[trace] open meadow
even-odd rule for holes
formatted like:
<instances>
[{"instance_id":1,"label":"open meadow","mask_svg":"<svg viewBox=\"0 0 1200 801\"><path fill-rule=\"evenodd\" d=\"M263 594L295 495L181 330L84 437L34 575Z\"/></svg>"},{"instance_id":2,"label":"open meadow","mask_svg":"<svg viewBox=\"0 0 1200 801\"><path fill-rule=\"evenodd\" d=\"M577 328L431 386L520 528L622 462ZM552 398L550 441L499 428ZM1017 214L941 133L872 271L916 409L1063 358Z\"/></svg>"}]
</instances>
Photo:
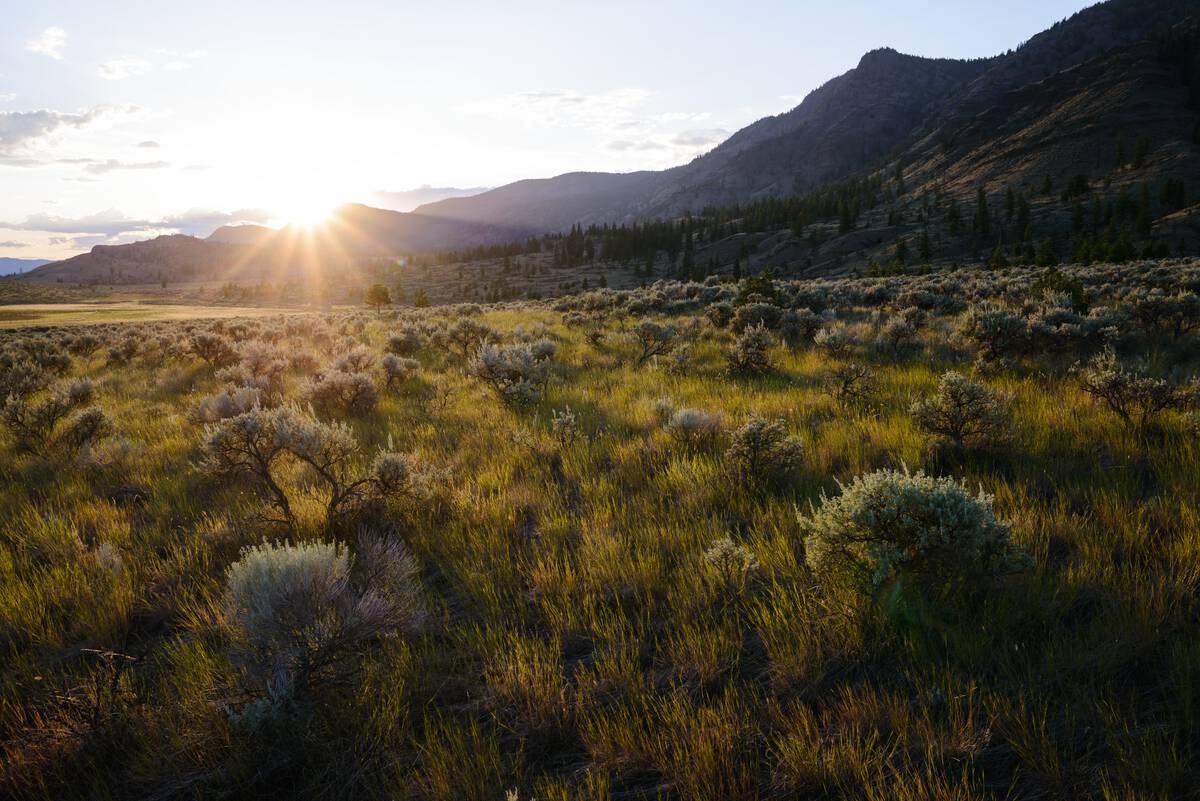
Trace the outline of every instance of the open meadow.
<instances>
[{"instance_id":1,"label":"open meadow","mask_svg":"<svg viewBox=\"0 0 1200 801\"><path fill-rule=\"evenodd\" d=\"M12 798L326 798L505 799L1176 799L1200 794L1200 298L1200 262L1178 260L1086 267L969 270L887 278L658 282L645 289L602 289L546 301L314 313L148 307L148 318L70 305L26 321L0 308L0 795Z\"/></svg>"}]
</instances>

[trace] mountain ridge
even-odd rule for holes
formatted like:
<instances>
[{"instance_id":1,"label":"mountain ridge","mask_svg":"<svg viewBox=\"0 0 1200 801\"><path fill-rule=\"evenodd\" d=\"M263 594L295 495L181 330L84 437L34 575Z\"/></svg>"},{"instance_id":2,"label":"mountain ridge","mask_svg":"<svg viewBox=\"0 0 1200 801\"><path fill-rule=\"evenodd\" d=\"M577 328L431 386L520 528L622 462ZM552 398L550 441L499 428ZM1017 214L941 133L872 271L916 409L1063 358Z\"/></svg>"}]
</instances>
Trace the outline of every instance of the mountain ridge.
<instances>
[{"instance_id":1,"label":"mountain ridge","mask_svg":"<svg viewBox=\"0 0 1200 801\"><path fill-rule=\"evenodd\" d=\"M571 172L549 178L524 179L473 196L442 199L405 214L350 203L319 229L223 227L208 237L214 274L304 274L323 261L326 267L364 259L501 244L584 226L680 218L690 212L784 198L846 180L883 175L896 179L883 191L894 208L884 231L872 236L855 235L830 263L871 258L861 243L885 244L907 228L893 225L891 217L908 213L929 221L925 200L896 200L910 188L941 198L946 191L969 203L977 189L1035 194L1043 184L1058 186L1101 171L1125 133L1147 141L1149 167L1136 178L1158 188L1168 177L1184 181L1183 197L1200 178L1197 149L1188 134L1200 108L1188 105L1185 70L1176 76L1147 38L1188 17L1194 4L1177 0L1109 0L1083 10L1003 54L977 59L945 59L905 54L886 46L863 53L856 65L811 91L793 109L752 122L704 155L666 170L623 173ZM89 253L32 271L34 280L72 280L114 273L122 251L98 248ZM178 259L159 268L188 275L202 247L177 243L127 252L131 272L146 278L146 253ZM1103 191L1138 191L1122 165L1103 182ZM1059 208L1038 200L1034 212L1060 228L1067 198ZM827 263L813 247L803 259ZM970 248L946 248L945 253L977 254ZM805 253L805 247L788 244L788 253Z\"/></svg>"}]
</instances>

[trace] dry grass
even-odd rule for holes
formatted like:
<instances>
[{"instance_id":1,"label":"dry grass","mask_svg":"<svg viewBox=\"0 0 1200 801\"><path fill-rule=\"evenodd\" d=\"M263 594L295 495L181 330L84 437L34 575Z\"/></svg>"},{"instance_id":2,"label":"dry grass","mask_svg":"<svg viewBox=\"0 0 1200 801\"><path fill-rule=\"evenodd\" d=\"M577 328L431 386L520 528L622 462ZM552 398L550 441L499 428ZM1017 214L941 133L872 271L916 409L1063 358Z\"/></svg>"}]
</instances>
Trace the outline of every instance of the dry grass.
<instances>
[{"instance_id":1,"label":"dry grass","mask_svg":"<svg viewBox=\"0 0 1200 801\"><path fill-rule=\"evenodd\" d=\"M726 375L729 332L702 328L686 375L668 372L665 359L636 366L637 349L611 320L599 347L541 307L485 310L482 320L505 333L541 322L558 345L548 391L533 405L505 406L464 372L461 356L426 346L417 377L384 391L377 409L351 422L366 464L380 446L414 454L450 476L429 498L373 512L367 522L400 535L419 561L431 623L418 634L380 644L351 675L262 729L247 730L228 715L246 702L217 613L226 570L243 546L275 537L349 539L345 529L326 526L311 477L298 470L281 478L296 500L297 528L291 534L263 521L264 501L247 484L214 482L196 471L201 430L185 416L191 400L221 387L212 370L190 356L158 365L106 366L101 354L75 360L71 374L88 376L134 454L125 464L88 469L73 454L23 455L0 443L0 789L14 798L270 796L499 799L512 787L521 799L616 798L749 799L1183 798L1199 792L1200 718L1200 446L1182 414L1166 413L1149 449L1067 377L1070 355L1028 357L978 378L1012 397L1014 423L1001 445L965 452L937 447L908 414L913 397L931 394L945 369L967 369L973 354L943 324L930 325L914 350L884 357L860 345L835 360L809 348L771 350L772 372L737 379ZM985 487L1034 564L1023 573L944 596L853 598L823 594L807 570L796 515L858 473L903 464ZM726 462L729 433L755 414L779 420L804 443L802 464L784 482L744 482ZM680 443L654 421L653 402L664 395L683 406L721 413L725 428L714 442ZM826 391L832 374L848 360L872 364L876 386L863 403L841 404ZM724 536L754 553L758 569L734 583L714 574L704 553ZM345 334L379 354L396 324L360 313ZM569 406L578 419L579 437L562 443L552 435L551 413ZM324 346L297 335L280 344L333 360ZM438 381L444 404L419 400ZM297 393L306 376L292 370L287 392ZM1181 369L1195 369L1185 351L1172 351Z\"/></svg>"}]
</instances>

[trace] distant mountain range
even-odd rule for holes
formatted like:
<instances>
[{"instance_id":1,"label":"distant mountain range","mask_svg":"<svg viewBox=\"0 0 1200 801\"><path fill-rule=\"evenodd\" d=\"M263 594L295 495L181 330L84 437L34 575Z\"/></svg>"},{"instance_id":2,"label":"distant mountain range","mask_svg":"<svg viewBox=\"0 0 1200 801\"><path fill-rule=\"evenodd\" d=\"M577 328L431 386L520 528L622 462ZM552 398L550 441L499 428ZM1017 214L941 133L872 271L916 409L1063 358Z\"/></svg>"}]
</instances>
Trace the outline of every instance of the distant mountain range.
<instances>
[{"instance_id":1,"label":"distant mountain range","mask_svg":"<svg viewBox=\"0 0 1200 801\"><path fill-rule=\"evenodd\" d=\"M10 275L24 273L42 265L49 263L50 260L42 259L12 258L4 257L0 259L0 276Z\"/></svg>"},{"instance_id":2,"label":"distant mountain range","mask_svg":"<svg viewBox=\"0 0 1200 801\"><path fill-rule=\"evenodd\" d=\"M488 191L490 187L463 188L443 187L434 187L426 185L414 189L402 191L390 191L380 190L373 193L369 199L371 204L385 209L403 212L409 212L421 205L431 203L450 198L468 197Z\"/></svg>"},{"instance_id":3,"label":"distant mountain range","mask_svg":"<svg viewBox=\"0 0 1200 801\"><path fill-rule=\"evenodd\" d=\"M29 279L62 282L149 283L160 281L263 280L286 281L326 272L353 269L365 260L432 251L447 246L466 247L525 238L532 230L441 219L431 216L385 210L358 204L348 204L338 208L324 224L310 227L289 226L279 230L255 225L222 226L206 239L177 234L125 245L96 246L88 253L45 265L29 273Z\"/></svg>"},{"instance_id":4,"label":"distant mountain range","mask_svg":"<svg viewBox=\"0 0 1200 801\"><path fill-rule=\"evenodd\" d=\"M899 219L925 216L929 197L953 196L969 211L979 189L998 200L1011 189L1043 196L1035 212L1048 225L1070 226L1074 200L1057 192L1080 177L1099 187L1093 199L1111 202L1121 193L1154 192L1154 229L1199 236L1200 207L1156 205L1167 181L1180 181L1185 199L1200 195L1200 60L1192 53L1178 54L1154 39L1198 13L1196 0L1110 0L1080 12L1003 55L973 60L930 59L879 49L865 54L857 66L810 93L795 109L748 125L707 154L672 169L618 174L580 172L518 182L468 196L442 198L406 213L355 205L341 208L329 225L315 230L224 226L206 240L176 236L130 245L94 248L91 253L38 268L30 277L41 280L152 280L160 273L177 280L245 275L298 275L320 263L327 269L363 257L462 248L566 230L576 224L625 223L792 195L846 179L884 175ZM858 238L879 246L913 231L887 223L891 227ZM398 206L420 195L460 190L425 189L393 194ZM1114 164L1120 151L1129 153L1125 162Z\"/></svg>"}]
</instances>

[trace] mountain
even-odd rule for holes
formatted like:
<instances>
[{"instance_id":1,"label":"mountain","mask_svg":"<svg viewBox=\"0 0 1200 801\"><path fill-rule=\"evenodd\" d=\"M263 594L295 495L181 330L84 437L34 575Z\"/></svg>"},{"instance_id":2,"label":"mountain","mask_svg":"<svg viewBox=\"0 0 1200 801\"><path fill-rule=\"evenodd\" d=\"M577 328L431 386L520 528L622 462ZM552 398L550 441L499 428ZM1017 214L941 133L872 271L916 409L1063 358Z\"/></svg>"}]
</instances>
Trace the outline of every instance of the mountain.
<instances>
[{"instance_id":1,"label":"mountain","mask_svg":"<svg viewBox=\"0 0 1200 801\"><path fill-rule=\"evenodd\" d=\"M265 280L281 282L301 280L316 274L354 273L370 260L451 248L463 248L527 238L532 230L458 221L374 208L358 204L348 204L338 208L324 224L310 227L289 226L278 230L255 225L224 226L205 239L177 234L125 245L93 247L90 252L33 269L26 278L39 281L127 284L188 281Z\"/></svg>"},{"instance_id":2,"label":"mountain","mask_svg":"<svg viewBox=\"0 0 1200 801\"><path fill-rule=\"evenodd\" d=\"M241 224L237 225L225 225L220 227L207 237L205 241L212 242L246 245L255 245L276 235L278 231L269 227L253 224Z\"/></svg>"},{"instance_id":3,"label":"mountain","mask_svg":"<svg viewBox=\"0 0 1200 801\"><path fill-rule=\"evenodd\" d=\"M790 112L754 122L690 164L663 171L645 171L625 174L571 173L549 179L520 181L470 198L449 199L421 206L417 212L468 221L561 230L578 223L628 222L639 219L676 216L686 210L745 201L764 196L781 196L836 178L886 152L902 135L912 129L928 104L982 72L985 63L917 58L886 49L869 52L854 69L824 84Z\"/></svg>"},{"instance_id":4,"label":"mountain","mask_svg":"<svg viewBox=\"0 0 1200 801\"><path fill-rule=\"evenodd\" d=\"M892 257L904 238L926 238L936 260L980 259L999 246L1025 253L1031 237L1069 241L1087 237L1112 239L1137 222L1136 240L1146 247L1159 238L1177 249L1193 248L1200 237L1200 210L1188 205L1200 189L1200 35L1188 15L1196 12L1196 0L1110 0L1079 12L1005 54L974 60L924 58L885 48L868 51L853 69L824 83L790 111L749 124L705 155L673 169L627 173L574 172L547 179L524 180L474 195L429 202L408 213L354 204L341 207L328 223L314 228L222 227L206 240L172 236L133 245L104 248L32 271L35 280L91 281L220 280L232 277L288 281L322 270L352 270L366 260L510 242L576 225L670 219L716 207L723 222L696 236L696 263L723 265L745 256L748 268L783 267L808 273L850 270ZM793 199L808 191L824 192L827 200L806 208L804 222L771 214L774 231L750 230L735 207L762 200ZM985 205L1008 203L1003 226L962 229L971 219L981 189ZM1019 196L1027 212L1013 219L1013 195ZM755 233L754 243L734 235Z\"/></svg>"},{"instance_id":5,"label":"mountain","mask_svg":"<svg viewBox=\"0 0 1200 801\"><path fill-rule=\"evenodd\" d=\"M4 257L0 259L0 276L17 274L26 272L45 264L49 263L49 260L43 259L13 258Z\"/></svg>"},{"instance_id":6,"label":"mountain","mask_svg":"<svg viewBox=\"0 0 1200 801\"><path fill-rule=\"evenodd\" d=\"M443 187L435 187L424 185L415 189L400 191L390 191L380 190L372 193L369 199L374 206L385 209L403 212L409 212L421 205L436 202L443 199L473 196L488 191L490 187L463 188Z\"/></svg>"},{"instance_id":7,"label":"mountain","mask_svg":"<svg viewBox=\"0 0 1200 801\"><path fill-rule=\"evenodd\" d=\"M792 111L755 122L691 163L667 170L626 174L572 173L548 179L520 181L470 198L448 199L418 207L417 212L466 221L564 231L572 225L676 217L686 211L787 195L872 169L891 155L923 142L944 142L967 129L966 122L995 107L1010 93L1052 77L1118 47L1131 45L1197 9L1194 0L1112 0L1083 10L1004 55L972 61L920 58L884 48L867 53L855 68L814 90ZM1120 76L1106 75L1097 80L1111 80Z\"/></svg>"}]
</instances>

